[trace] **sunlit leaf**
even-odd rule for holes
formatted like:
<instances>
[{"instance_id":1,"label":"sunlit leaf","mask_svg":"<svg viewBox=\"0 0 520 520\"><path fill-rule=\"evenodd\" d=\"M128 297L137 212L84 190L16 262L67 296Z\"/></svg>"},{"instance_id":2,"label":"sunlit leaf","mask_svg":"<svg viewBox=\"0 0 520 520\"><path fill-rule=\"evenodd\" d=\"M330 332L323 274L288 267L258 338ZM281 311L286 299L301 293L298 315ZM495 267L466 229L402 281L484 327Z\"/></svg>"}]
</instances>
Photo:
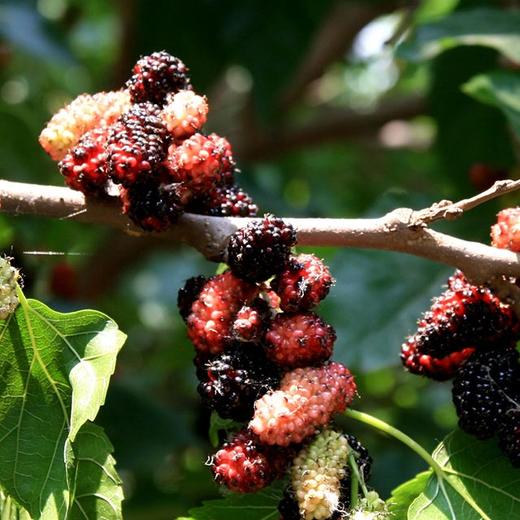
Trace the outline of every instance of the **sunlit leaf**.
<instances>
[{"instance_id":1,"label":"sunlit leaf","mask_svg":"<svg viewBox=\"0 0 520 520\"><path fill-rule=\"evenodd\" d=\"M506 116L511 124L517 135L520 135L520 73L516 72L501 71L498 71L487 74L482 74L474 77L462 87L463 91L482 102L498 107Z\"/></svg>"},{"instance_id":2,"label":"sunlit leaf","mask_svg":"<svg viewBox=\"0 0 520 520\"><path fill-rule=\"evenodd\" d=\"M437 21L420 25L408 40L403 43L398 49L399 56L414 61L419 61L432 58L446 50L461 45L483 46L494 48L512 60L520 62L520 33L517 29L520 25L520 11L511 11L480 8L466 11L456 12Z\"/></svg>"},{"instance_id":3,"label":"sunlit leaf","mask_svg":"<svg viewBox=\"0 0 520 520\"><path fill-rule=\"evenodd\" d=\"M109 317L94 311L83 311L66 314L55 312L36 300L26 300L20 291L21 303L16 312L0 324L0 390L2 397L0 404L0 483L8 494L24 506L34 518L65 519L72 489L67 485L67 443L72 442L82 425L89 419L93 419L104 401L109 379L114 370L116 356L126 337Z\"/></svg>"},{"instance_id":4,"label":"sunlit leaf","mask_svg":"<svg viewBox=\"0 0 520 520\"><path fill-rule=\"evenodd\" d=\"M90 422L83 425L69 451L68 462L70 466L69 477L71 489L73 493L68 519L105 519L116 520L122 518L121 505L123 498L123 493L120 479L115 468L115 461L111 455L113 448L102 428Z\"/></svg>"},{"instance_id":5,"label":"sunlit leaf","mask_svg":"<svg viewBox=\"0 0 520 520\"><path fill-rule=\"evenodd\" d=\"M435 475L430 478L421 493L411 504L408 513L408 520L492 520L520 518L520 483L518 470L513 467L497 447L496 440L480 441L457 430L445 438L434 451L433 457L445 471L444 488Z\"/></svg>"},{"instance_id":6,"label":"sunlit leaf","mask_svg":"<svg viewBox=\"0 0 520 520\"><path fill-rule=\"evenodd\" d=\"M407 514L410 505L415 499L424 489L428 480L433 472L429 471L425 471L417 475L412 479L402 484L393 490L391 496L387 501L389 511L392 513L393 520L407 520Z\"/></svg>"}]
</instances>

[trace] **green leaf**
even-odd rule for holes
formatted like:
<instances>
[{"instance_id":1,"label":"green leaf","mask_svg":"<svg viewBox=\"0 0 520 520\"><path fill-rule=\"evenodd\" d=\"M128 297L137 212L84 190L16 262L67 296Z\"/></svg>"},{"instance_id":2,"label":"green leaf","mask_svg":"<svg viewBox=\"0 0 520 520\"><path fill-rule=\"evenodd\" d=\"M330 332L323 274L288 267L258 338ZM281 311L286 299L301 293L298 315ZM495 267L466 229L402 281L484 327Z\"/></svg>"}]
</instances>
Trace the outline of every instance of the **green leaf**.
<instances>
[{"instance_id":1,"label":"green leaf","mask_svg":"<svg viewBox=\"0 0 520 520\"><path fill-rule=\"evenodd\" d=\"M277 482L271 486L255 494L230 494L224 498L216 500L207 501L203 502L203 506L190 510L189 513L194 520L278 520L279 514L277 508L278 504L282 497L282 493L285 486L284 482Z\"/></svg>"},{"instance_id":2,"label":"green leaf","mask_svg":"<svg viewBox=\"0 0 520 520\"><path fill-rule=\"evenodd\" d=\"M110 519L114 520L122 518L121 503L123 499L123 492L120 479L115 468L115 461L111 455L113 448L102 428L90 422L85 424L79 431L75 441L69 449L69 464L71 465L69 474L70 488L74 490L68 519Z\"/></svg>"},{"instance_id":3,"label":"green leaf","mask_svg":"<svg viewBox=\"0 0 520 520\"><path fill-rule=\"evenodd\" d=\"M426 471L418 474L412 479L402 484L393 490L391 496L387 501L388 508L392 515L392 520L407 520L407 513L410 505L415 499L424 489L428 480L432 476L432 471Z\"/></svg>"},{"instance_id":4,"label":"green leaf","mask_svg":"<svg viewBox=\"0 0 520 520\"><path fill-rule=\"evenodd\" d=\"M520 490L518 469L513 468L497 447L496 440L480 441L457 430L446 437L434 451L433 457L445 471L444 490L436 476L431 476L422 492L412 503L408 512L408 520L491 520L520 518Z\"/></svg>"},{"instance_id":5,"label":"green leaf","mask_svg":"<svg viewBox=\"0 0 520 520\"><path fill-rule=\"evenodd\" d=\"M462 90L471 96L484 103L498 107L505 115L508 119L517 135L520 135L520 75L518 72L500 71L496 71L486 74L482 74L474 77L462 86Z\"/></svg>"},{"instance_id":6,"label":"green leaf","mask_svg":"<svg viewBox=\"0 0 520 520\"><path fill-rule=\"evenodd\" d=\"M500 52L513 61L520 61L520 33L518 29L520 25L520 11L511 11L482 8L456 12L437 21L420 25L414 34L398 48L398 56L413 61L420 61L432 58L446 50L461 45L466 45L490 47Z\"/></svg>"},{"instance_id":7,"label":"green leaf","mask_svg":"<svg viewBox=\"0 0 520 520\"><path fill-rule=\"evenodd\" d=\"M210 417L210 425L208 434L210 442L214 448L219 445L219 431L237 431L243 428L241 424L231 419L225 419L219 416L217 412L213 411Z\"/></svg>"},{"instance_id":8,"label":"green leaf","mask_svg":"<svg viewBox=\"0 0 520 520\"><path fill-rule=\"evenodd\" d=\"M55 312L40 302L26 299L19 290L20 304L16 312L0 324L0 444L0 485L35 518L58 520L66 517L71 491L67 479L67 447L86 420L94 418L104 401L109 379L114 370L116 355L124 343L125 337L110 318L96 311L82 311L66 314Z\"/></svg>"}]
</instances>

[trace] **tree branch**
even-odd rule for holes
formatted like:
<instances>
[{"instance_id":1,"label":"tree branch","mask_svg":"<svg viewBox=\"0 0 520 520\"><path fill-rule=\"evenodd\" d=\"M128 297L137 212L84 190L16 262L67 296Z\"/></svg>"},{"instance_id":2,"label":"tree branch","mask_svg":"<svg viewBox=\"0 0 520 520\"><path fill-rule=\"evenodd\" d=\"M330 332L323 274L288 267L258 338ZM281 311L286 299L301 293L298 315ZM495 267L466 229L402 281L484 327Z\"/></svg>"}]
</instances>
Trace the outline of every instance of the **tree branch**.
<instances>
[{"instance_id":1,"label":"tree branch","mask_svg":"<svg viewBox=\"0 0 520 520\"><path fill-rule=\"evenodd\" d=\"M462 240L430 229L424 225L424 216L429 211L437 217L427 217L432 221L444 217L431 208L417 212L408 208L399 208L377 219L313 219L291 218L283 219L295 226L299 245L353 247L403 252L459 268L476 283L483 283L500 275L520 277L520 255L507 250L494 248L483 244ZM167 240L187 243L212 260L224 260L228 237L247 223L252 219L184 214L176 225L166 232L158 234L145 233L132 225L126 217L121 215L117 201L113 199L97 200L86 200L81 193L65 188L0 181L0 211L12 214L29 214L111 226L136 236L154 236ZM520 188L520 181L499 181L494 187L477 196L451 205L459 208L458 214L503 193Z\"/></svg>"}]
</instances>

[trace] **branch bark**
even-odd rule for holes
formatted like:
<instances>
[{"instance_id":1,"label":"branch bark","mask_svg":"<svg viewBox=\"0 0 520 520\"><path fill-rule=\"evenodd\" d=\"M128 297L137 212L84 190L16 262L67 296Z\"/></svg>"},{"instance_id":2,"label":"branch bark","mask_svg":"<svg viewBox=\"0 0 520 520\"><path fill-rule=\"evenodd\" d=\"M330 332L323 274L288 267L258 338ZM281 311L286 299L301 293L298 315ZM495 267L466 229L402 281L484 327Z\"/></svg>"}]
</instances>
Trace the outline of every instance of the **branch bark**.
<instances>
[{"instance_id":1,"label":"branch bark","mask_svg":"<svg viewBox=\"0 0 520 520\"><path fill-rule=\"evenodd\" d=\"M421 220L429 210L414 211L408 208L400 208L376 219L321 219L283 218L295 227L299 245L351 247L385 250L406 253L425 258L461 269L474 283L482 283L502 275L520 277L520 255L507 250L494 248L483 244L467 241L429 229ZM225 260L225 253L229 236L241 227L247 224L251 219L184 214L176 225L166 232L158 234L145 233L134 226L120 211L117 201L113 199L98 200L86 199L81 193L65 188L0 181L0 211L14 215L29 214L110 226L136 236L155 236L162 239L176 242L183 241L198 250L210 260ZM494 187L480 195L451 205L459 208L458 214L504 192L519 189L520 181L500 181Z\"/></svg>"}]
</instances>

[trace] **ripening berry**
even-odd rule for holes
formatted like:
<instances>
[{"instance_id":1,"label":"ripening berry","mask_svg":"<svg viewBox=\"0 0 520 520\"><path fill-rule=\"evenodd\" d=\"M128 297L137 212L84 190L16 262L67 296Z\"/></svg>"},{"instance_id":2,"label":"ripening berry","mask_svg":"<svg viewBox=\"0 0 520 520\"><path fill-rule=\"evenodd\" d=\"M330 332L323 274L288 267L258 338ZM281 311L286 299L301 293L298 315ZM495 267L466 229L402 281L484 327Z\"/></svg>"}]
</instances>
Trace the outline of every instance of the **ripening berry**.
<instances>
[{"instance_id":1,"label":"ripening berry","mask_svg":"<svg viewBox=\"0 0 520 520\"><path fill-rule=\"evenodd\" d=\"M66 184L73 189L83 192L86 195L95 195L104 194L106 185L108 179L106 146L108 137L108 127L99 127L84 134L80 140L65 156L59 163L59 167L60 171L65 178Z\"/></svg>"},{"instance_id":2,"label":"ripening berry","mask_svg":"<svg viewBox=\"0 0 520 520\"><path fill-rule=\"evenodd\" d=\"M261 298L257 298L249 305L244 305L236 314L232 327L232 333L234 338L241 341L258 343L263 340L268 323L271 317L272 310L267 301Z\"/></svg>"},{"instance_id":3,"label":"ripening berry","mask_svg":"<svg viewBox=\"0 0 520 520\"><path fill-rule=\"evenodd\" d=\"M232 332L231 328L236 314L241 307L255 298L259 289L254 285L239 279L229 271L225 273L212 277L201 290L199 295L192 305L191 312L187 320L188 336L193 343L197 352L218 354L222 352L232 338Z\"/></svg>"},{"instance_id":4,"label":"ripening berry","mask_svg":"<svg viewBox=\"0 0 520 520\"><path fill-rule=\"evenodd\" d=\"M173 95L168 95L166 99L166 104L161 112L161 116L165 125L170 133L175 139L180 140L190 137L196 132L201 130L207 119L208 107L206 97L197 95L191 90L182 90Z\"/></svg>"},{"instance_id":5,"label":"ripening berry","mask_svg":"<svg viewBox=\"0 0 520 520\"><path fill-rule=\"evenodd\" d=\"M206 193L201 194L193 200L187 208L187 211L194 213L215 216L256 217L258 208L250 196L237 185L229 186L218 186Z\"/></svg>"},{"instance_id":6,"label":"ripening berry","mask_svg":"<svg viewBox=\"0 0 520 520\"><path fill-rule=\"evenodd\" d=\"M424 374L437 379L447 379L453 375L457 368L475 349L482 350L493 348L497 342L509 342L518 339L520 328L518 319L510 306L501 302L489 288L471 285L461 272L457 272L448 281L448 289L433 301L431 309L422 316L418 323L418 330L402 347L401 358L404 364L411 372Z\"/></svg>"},{"instance_id":7,"label":"ripening berry","mask_svg":"<svg viewBox=\"0 0 520 520\"><path fill-rule=\"evenodd\" d=\"M122 204L122 212L130 218L135 225L146 231L162 232L169 228L179 217L183 212L183 207L181 199L178 192L178 185L174 184L165 184L152 177L138 180L126 188L122 186L120 188L120 197Z\"/></svg>"},{"instance_id":8,"label":"ripening berry","mask_svg":"<svg viewBox=\"0 0 520 520\"><path fill-rule=\"evenodd\" d=\"M150 102L161 105L165 102L167 95L191 88L190 79L188 75L189 70L181 60L164 51L160 51L141 57L133 68L133 75L128 81L126 85L128 89L133 103L137 103Z\"/></svg>"},{"instance_id":9,"label":"ripening berry","mask_svg":"<svg viewBox=\"0 0 520 520\"><path fill-rule=\"evenodd\" d=\"M290 257L285 270L278 274L271 283L271 287L280 297L281 303L281 307L284 311L291 312L303 311L311 309L320 303L327 295L334 281L327 266L318 258L314 255L310 254L301 254L297 256Z\"/></svg>"},{"instance_id":10,"label":"ripening berry","mask_svg":"<svg viewBox=\"0 0 520 520\"><path fill-rule=\"evenodd\" d=\"M130 106L129 95L127 91L116 91L114 92L102 92L92 95L84 94L79 96L68 105L54 115L40 134L39 141L43 149L56 161L63 159L68 151L77 144L85 133L98 127L107 127L116 121Z\"/></svg>"},{"instance_id":11,"label":"ripening berry","mask_svg":"<svg viewBox=\"0 0 520 520\"><path fill-rule=\"evenodd\" d=\"M205 276L198 276L189 278L185 283L185 285L178 291L177 304L180 314L184 321L186 321L191 312L192 305L199 295L208 280Z\"/></svg>"},{"instance_id":12,"label":"ripening berry","mask_svg":"<svg viewBox=\"0 0 520 520\"><path fill-rule=\"evenodd\" d=\"M475 347L467 347L447 355L441 358L437 358L423 353L418 349L421 344L421 336L417 342L416 336L410 336L401 347L401 353L400 357L404 367L410 372L416 374L425 376L435 380L442 381L450 379L455 375L460 367L475 351Z\"/></svg>"},{"instance_id":13,"label":"ripening berry","mask_svg":"<svg viewBox=\"0 0 520 520\"><path fill-rule=\"evenodd\" d=\"M356 390L354 379L349 370L339 363L331 362L318 368L310 367L297 369L287 373L283 378L280 384L280 389L266 394L255 403L255 414L249 426L259 437L263 443L287 446L292 443L299 443L309 436L314 434L319 428L328 424L333 414L344 411L354 397Z\"/></svg>"},{"instance_id":14,"label":"ripening berry","mask_svg":"<svg viewBox=\"0 0 520 520\"><path fill-rule=\"evenodd\" d=\"M290 249L296 242L296 234L294 228L279 218L267 214L263 219L254 221L235 232L230 238L227 251L229 267L235 275L243 279L257 282L266 280L270 277L282 271L285 267L289 258Z\"/></svg>"},{"instance_id":15,"label":"ripening berry","mask_svg":"<svg viewBox=\"0 0 520 520\"><path fill-rule=\"evenodd\" d=\"M171 145L168 152L168 167L173 178L177 182L182 182L196 194L205 194L213 190L215 186L223 182L225 172L233 169L234 165L230 144L227 140L213 133L208 136L196 133L178 145Z\"/></svg>"},{"instance_id":16,"label":"ripening berry","mask_svg":"<svg viewBox=\"0 0 520 520\"><path fill-rule=\"evenodd\" d=\"M497 223L491 227L491 237L493 246L499 248L508 249L514 252L520 252L520 207L514 207L505 209L499 212L497 216Z\"/></svg>"},{"instance_id":17,"label":"ripening berry","mask_svg":"<svg viewBox=\"0 0 520 520\"><path fill-rule=\"evenodd\" d=\"M501 349L484 352L477 352L460 368L453 382L453 400L459 419L459 425L462 430L481 439L485 439L494 435L507 413L516 407L514 397L520 396L520 375L519 354L514 345L504 345Z\"/></svg>"},{"instance_id":18,"label":"ripening berry","mask_svg":"<svg viewBox=\"0 0 520 520\"><path fill-rule=\"evenodd\" d=\"M303 448L294 460L291 469L291 485L298 503L300 516L304 520L328 520L340 507L341 482L345 476L350 450L346 436L333 430L324 430L313 439L310 444Z\"/></svg>"},{"instance_id":19,"label":"ripening berry","mask_svg":"<svg viewBox=\"0 0 520 520\"><path fill-rule=\"evenodd\" d=\"M303 367L318 364L330 358L336 338L336 334L334 328L312 312L293 314L278 314L271 322L265 336L265 345L267 356L279 366L289 368Z\"/></svg>"},{"instance_id":20,"label":"ripening berry","mask_svg":"<svg viewBox=\"0 0 520 520\"><path fill-rule=\"evenodd\" d=\"M159 109L150 103L143 103L133 106L112 126L107 145L109 174L113 182L127 187L139 180L148 177L160 177L164 169L161 164L166 156L169 140L168 133L159 116Z\"/></svg>"},{"instance_id":21,"label":"ripening berry","mask_svg":"<svg viewBox=\"0 0 520 520\"><path fill-rule=\"evenodd\" d=\"M245 421L252 418L254 407L254 402L268 391L278 386L280 379L280 374L277 367L267 360L261 348L248 344L238 342L217 357L209 360L197 371L200 380L198 391L204 404L215 411L223 418L227 418L239 421Z\"/></svg>"},{"instance_id":22,"label":"ripening berry","mask_svg":"<svg viewBox=\"0 0 520 520\"><path fill-rule=\"evenodd\" d=\"M275 479L281 477L290 460L292 455L291 451L275 447L263 445L253 433L247 430L242 430L229 441L225 443L215 455L212 462L212 471L217 483L224 485L232 491L243 493L256 492L270 484Z\"/></svg>"}]
</instances>

